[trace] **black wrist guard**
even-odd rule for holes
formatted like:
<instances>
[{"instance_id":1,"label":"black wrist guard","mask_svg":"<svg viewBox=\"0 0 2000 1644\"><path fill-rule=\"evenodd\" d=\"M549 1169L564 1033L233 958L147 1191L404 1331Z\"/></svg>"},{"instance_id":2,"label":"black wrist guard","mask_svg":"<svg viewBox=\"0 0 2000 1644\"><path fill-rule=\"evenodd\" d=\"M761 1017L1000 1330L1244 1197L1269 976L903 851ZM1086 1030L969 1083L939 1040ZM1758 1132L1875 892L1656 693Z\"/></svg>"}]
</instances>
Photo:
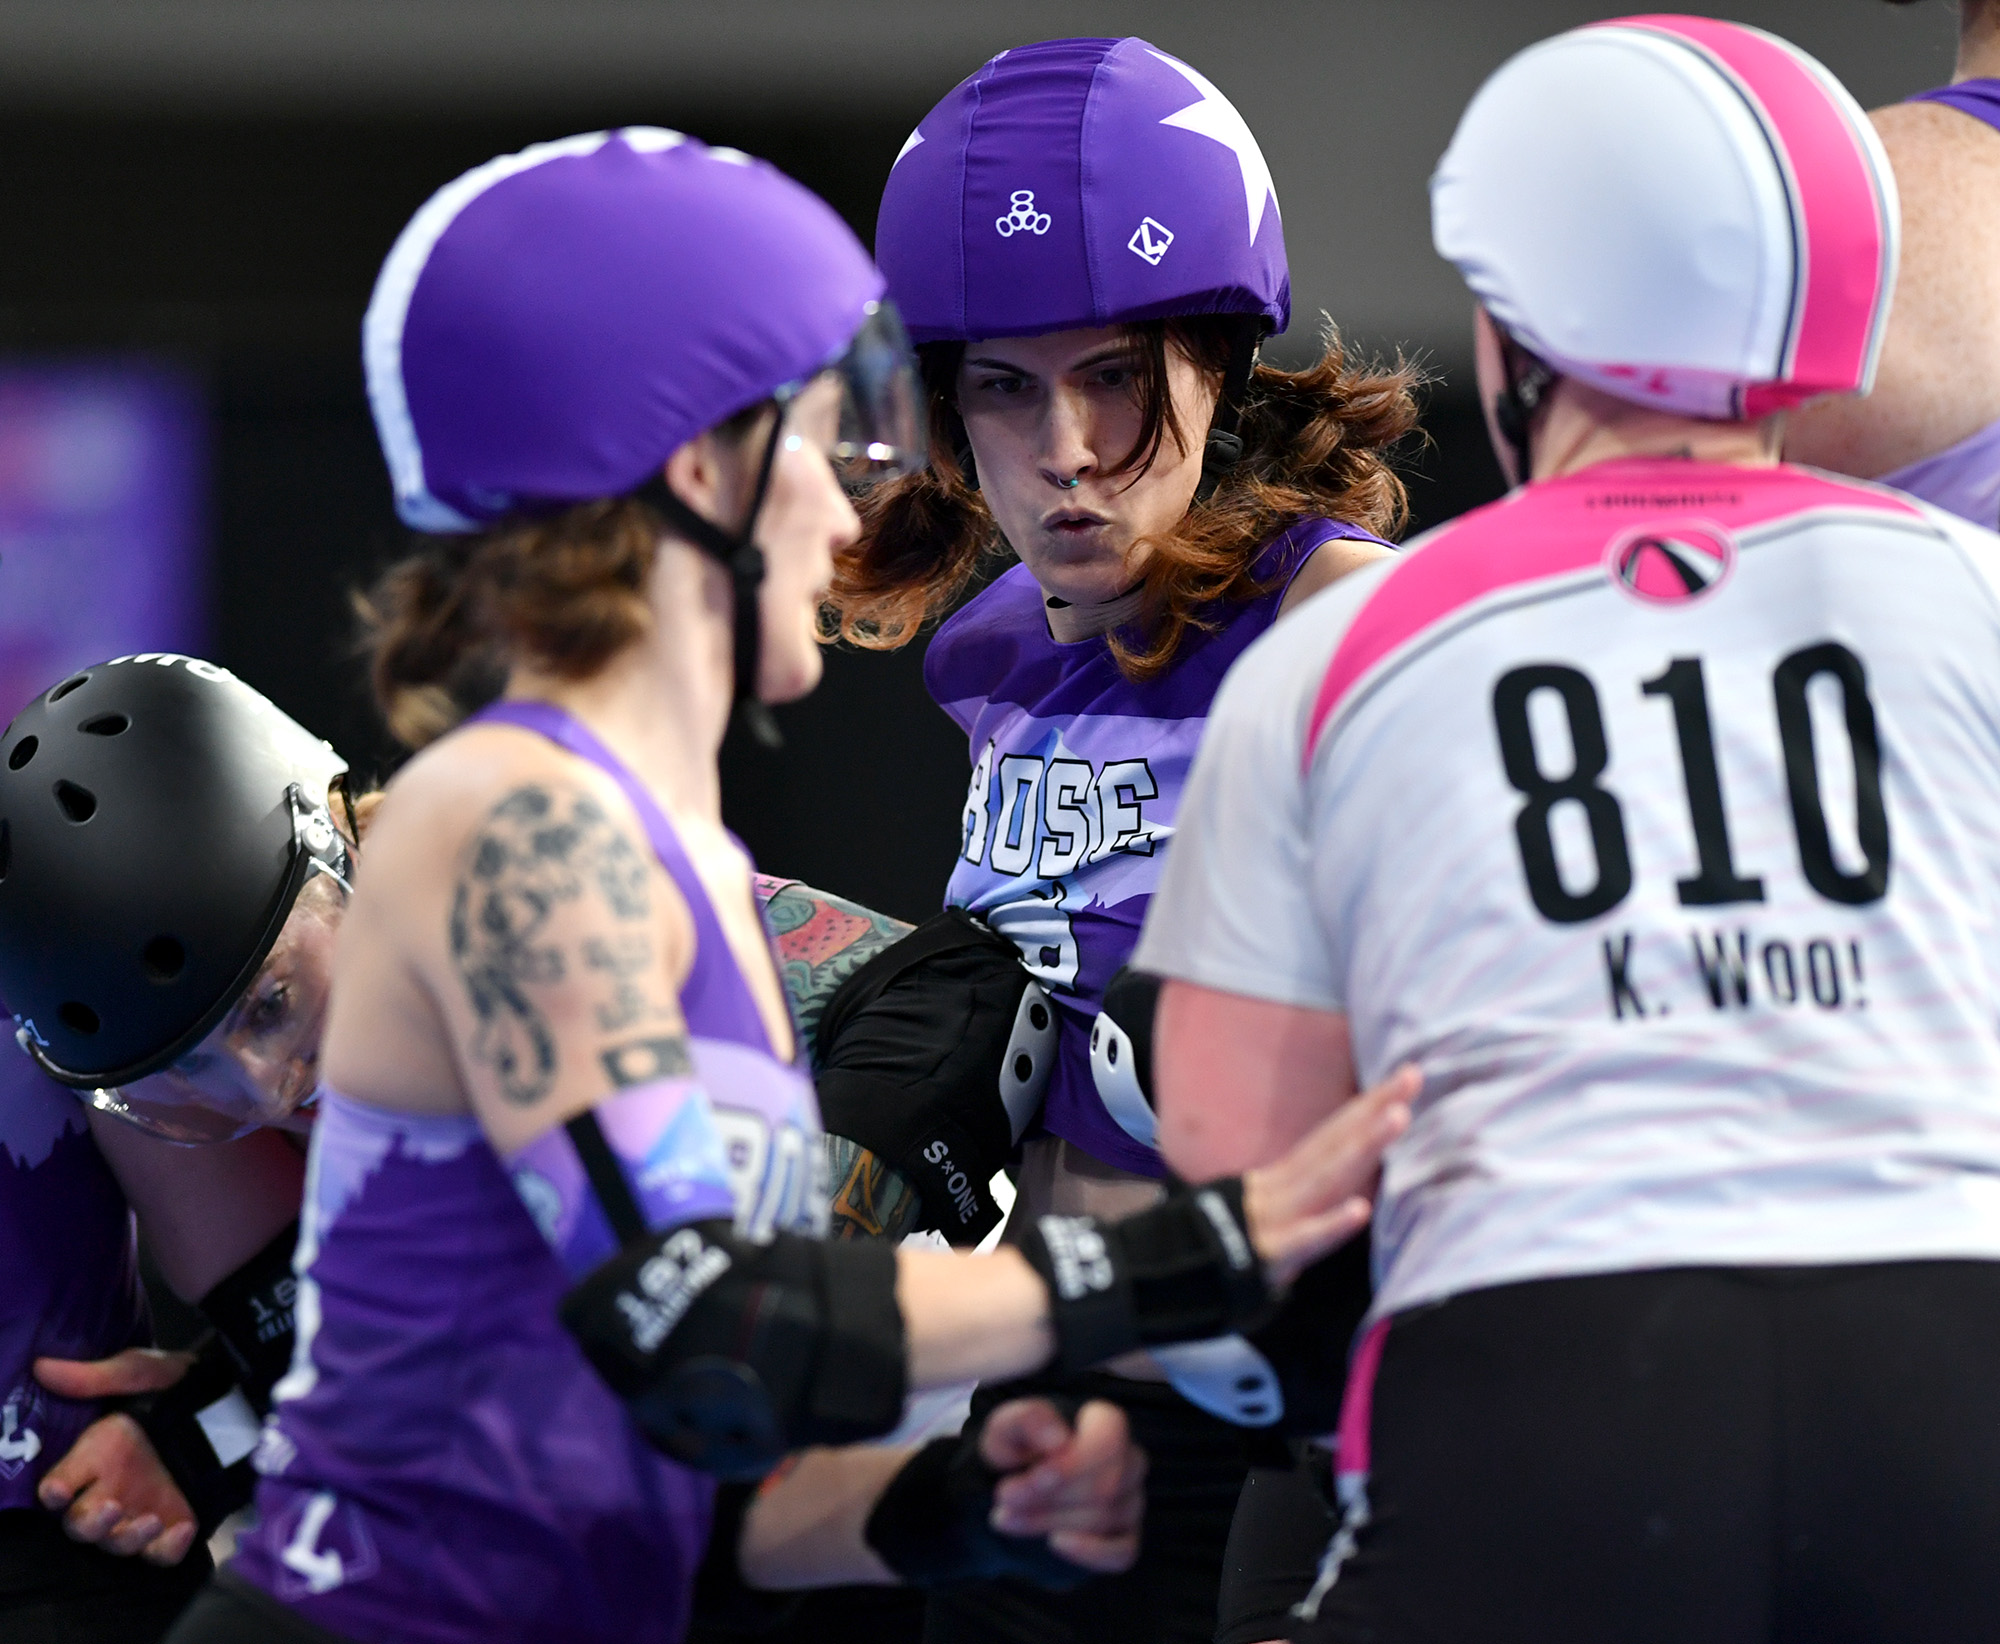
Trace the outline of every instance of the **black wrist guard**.
<instances>
[{"instance_id":1,"label":"black wrist guard","mask_svg":"<svg viewBox=\"0 0 2000 1644\"><path fill-rule=\"evenodd\" d=\"M1095 1218L1046 1215L1033 1221L1021 1243L1021 1252L1048 1285L1057 1344L1056 1367L1066 1371L1082 1370L1139 1347L1210 1338L1251 1327L1268 1313L1272 1297L1245 1223L1240 1177L1192 1189L1176 1185L1161 1204L1116 1222L1100 1223Z\"/></svg>"},{"instance_id":2,"label":"black wrist guard","mask_svg":"<svg viewBox=\"0 0 2000 1644\"><path fill-rule=\"evenodd\" d=\"M296 1285L292 1264L299 1226L295 1219L259 1252L202 1296L197 1306L235 1362L244 1393L259 1416L269 1413L271 1389L289 1368L293 1350Z\"/></svg>"},{"instance_id":3,"label":"black wrist guard","mask_svg":"<svg viewBox=\"0 0 2000 1644\"><path fill-rule=\"evenodd\" d=\"M256 1481L249 1460L259 1433L259 1417L239 1385L235 1360L216 1334L210 1333L197 1344L195 1361L178 1383L155 1392L109 1402L135 1419L193 1510L204 1539L231 1513L250 1503Z\"/></svg>"},{"instance_id":4,"label":"black wrist guard","mask_svg":"<svg viewBox=\"0 0 2000 1644\"><path fill-rule=\"evenodd\" d=\"M642 1237L587 1276L563 1300L561 1320L652 1442L674 1460L726 1479L759 1479L788 1451L809 1445L852 1443L886 1434L901 1420L906 1382L904 1326L896 1296L895 1248L867 1242L828 1242L782 1232L762 1246L740 1239L727 1222L706 1221Z\"/></svg>"},{"instance_id":5,"label":"black wrist guard","mask_svg":"<svg viewBox=\"0 0 2000 1644\"><path fill-rule=\"evenodd\" d=\"M978 1453L983 1420L956 1437L937 1439L921 1448L892 1479L871 1512L864 1529L865 1543L908 1584L927 1588L1012 1577L1053 1592L1071 1591L1094 1574L1054 1553L1045 1538L1005 1535L990 1526L995 1490L1003 1475L989 1466ZM1074 1405L1064 1413L1074 1419Z\"/></svg>"},{"instance_id":6,"label":"black wrist guard","mask_svg":"<svg viewBox=\"0 0 2000 1644\"><path fill-rule=\"evenodd\" d=\"M818 1024L815 1077L823 1123L828 1133L856 1142L911 1180L923 1202L919 1227L937 1229L954 1245L975 1245L1002 1217L989 1187L1039 1103L1053 1064L1057 1031L1053 1004L1025 970L1016 947L963 909L949 908L869 959L829 998Z\"/></svg>"}]
</instances>

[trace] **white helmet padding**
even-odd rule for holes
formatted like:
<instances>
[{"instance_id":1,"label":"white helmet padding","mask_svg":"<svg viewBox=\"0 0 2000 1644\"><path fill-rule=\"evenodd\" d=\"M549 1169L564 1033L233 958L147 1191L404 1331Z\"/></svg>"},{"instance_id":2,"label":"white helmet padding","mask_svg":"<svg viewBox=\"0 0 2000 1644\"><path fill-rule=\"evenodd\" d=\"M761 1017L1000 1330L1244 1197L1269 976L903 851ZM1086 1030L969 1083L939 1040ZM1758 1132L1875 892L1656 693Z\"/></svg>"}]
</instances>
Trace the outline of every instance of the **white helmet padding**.
<instances>
[{"instance_id":1,"label":"white helmet padding","mask_svg":"<svg viewBox=\"0 0 2000 1644\"><path fill-rule=\"evenodd\" d=\"M1473 98L1431 182L1434 242L1506 331L1557 370L1632 402L1704 418L1753 419L1820 394L1868 390L1886 326L1898 253L1899 208L1885 152L1859 105L1814 59L1763 31L1702 18L1649 15L1581 28L1528 48L1500 68Z\"/></svg>"}]
</instances>

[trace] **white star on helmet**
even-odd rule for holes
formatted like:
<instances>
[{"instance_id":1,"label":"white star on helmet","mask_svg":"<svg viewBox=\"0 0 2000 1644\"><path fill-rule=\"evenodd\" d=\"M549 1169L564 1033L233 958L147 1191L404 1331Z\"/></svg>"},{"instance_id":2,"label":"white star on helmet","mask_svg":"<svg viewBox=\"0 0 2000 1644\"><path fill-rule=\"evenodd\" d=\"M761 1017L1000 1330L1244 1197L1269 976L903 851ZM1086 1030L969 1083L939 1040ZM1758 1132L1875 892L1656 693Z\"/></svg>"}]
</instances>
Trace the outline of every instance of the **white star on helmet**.
<instances>
[{"instance_id":1,"label":"white star on helmet","mask_svg":"<svg viewBox=\"0 0 2000 1644\"><path fill-rule=\"evenodd\" d=\"M1254 136L1236 108L1212 83L1188 65L1156 50L1150 53L1182 75L1201 95L1201 100L1162 119L1160 124L1190 131L1215 141L1234 152L1244 187L1249 238L1253 244L1260 229L1266 199L1282 218L1269 169Z\"/></svg>"}]
</instances>

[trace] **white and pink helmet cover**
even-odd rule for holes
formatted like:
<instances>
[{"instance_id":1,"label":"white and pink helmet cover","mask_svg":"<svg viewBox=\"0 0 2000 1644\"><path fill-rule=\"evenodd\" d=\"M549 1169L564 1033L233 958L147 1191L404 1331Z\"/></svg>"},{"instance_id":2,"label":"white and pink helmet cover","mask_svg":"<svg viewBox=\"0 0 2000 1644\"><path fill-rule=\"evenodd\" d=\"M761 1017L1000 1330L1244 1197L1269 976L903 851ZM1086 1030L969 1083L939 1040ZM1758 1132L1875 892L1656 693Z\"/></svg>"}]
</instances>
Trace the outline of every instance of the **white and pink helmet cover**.
<instances>
[{"instance_id":1,"label":"white and pink helmet cover","mask_svg":"<svg viewBox=\"0 0 2000 1644\"><path fill-rule=\"evenodd\" d=\"M1860 106L1820 63L1784 40L1755 28L1698 17L1647 14L1579 28L1525 49L1492 74L1469 105L1431 182L1434 243L1506 331L1557 370L1632 402L1710 419L1752 419L1820 395L1870 389L1894 289L1900 212L1887 156Z\"/></svg>"}]
</instances>

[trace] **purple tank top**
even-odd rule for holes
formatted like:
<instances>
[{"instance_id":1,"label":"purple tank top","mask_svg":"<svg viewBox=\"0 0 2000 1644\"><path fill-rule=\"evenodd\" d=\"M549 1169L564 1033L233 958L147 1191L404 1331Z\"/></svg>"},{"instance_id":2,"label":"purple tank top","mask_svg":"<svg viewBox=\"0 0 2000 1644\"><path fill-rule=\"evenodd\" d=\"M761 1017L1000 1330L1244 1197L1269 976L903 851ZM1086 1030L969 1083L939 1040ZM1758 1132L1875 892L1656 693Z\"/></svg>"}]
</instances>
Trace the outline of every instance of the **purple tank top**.
<instances>
[{"instance_id":1,"label":"purple tank top","mask_svg":"<svg viewBox=\"0 0 2000 1644\"><path fill-rule=\"evenodd\" d=\"M1987 529L2000 531L2000 421L1996 421L1947 449L1881 477L1880 482L1931 503Z\"/></svg>"},{"instance_id":2,"label":"purple tank top","mask_svg":"<svg viewBox=\"0 0 2000 1644\"><path fill-rule=\"evenodd\" d=\"M975 910L1019 946L1029 969L1051 990L1058 1007L1060 1038L1041 1125L1106 1163L1143 1176L1165 1175L1159 1155L1124 1132L1105 1110L1089 1069L1089 1033L1107 983L1133 950L1173 832L1180 794L1211 703L1227 667L1274 621L1291 577L1318 546L1333 539L1379 540L1355 526L1317 517L1299 522L1261 548L1254 563L1266 593L1214 608L1214 628L1189 630L1167 672L1139 685L1120 673L1103 636L1061 645L1048 632L1042 591L1025 566L1014 566L945 623L928 646L924 676L933 697L968 734L973 767L962 823L961 850L947 888L946 902Z\"/></svg>"},{"instance_id":3,"label":"purple tank top","mask_svg":"<svg viewBox=\"0 0 2000 1644\"><path fill-rule=\"evenodd\" d=\"M713 1481L665 1460L642 1437L557 1321L568 1280L473 1117L389 1113L324 1089L312 1143L299 1255L298 1348L259 1448L259 1525L238 1545L237 1572L337 1635L453 1644L492 1640L675 1643L686 1631L693 1578L708 1537ZM610 773L626 791L693 916L698 948L681 996L694 1060L723 1142L702 1151L728 1179L709 1184L749 1230L823 1231L827 1205L816 1104L806 1076L778 1060L704 891L666 817L601 743L571 717L539 704L505 704L480 717L533 729Z\"/></svg>"},{"instance_id":4,"label":"purple tank top","mask_svg":"<svg viewBox=\"0 0 2000 1644\"><path fill-rule=\"evenodd\" d=\"M1919 93L1907 100L1913 102L1934 102L1954 108L2000 131L2000 79L1985 78L1969 80Z\"/></svg>"},{"instance_id":5,"label":"purple tank top","mask_svg":"<svg viewBox=\"0 0 2000 1644\"><path fill-rule=\"evenodd\" d=\"M123 1195L90 1136L83 1109L74 1094L50 1080L10 1043L0 1043L0 1287L0 1509L36 1507L35 1487L102 1410L98 1404L58 1398L42 1389L31 1372L34 1359L42 1355L87 1360L103 1357L149 1340L149 1322L138 1277L131 1217Z\"/></svg>"},{"instance_id":6,"label":"purple tank top","mask_svg":"<svg viewBox=\"0 0 2000 1644\"><path fill-rule=\"evenodd\" d=\"M1920 498L1990 530L2000 530L2000 422L1995 422L1943 451L1880 477L1881 482ZM2000 79L1975 79L1917 94L1908 101L1940 103L1981 121L2000 133Z\"/></svg>"}]
</instances>

